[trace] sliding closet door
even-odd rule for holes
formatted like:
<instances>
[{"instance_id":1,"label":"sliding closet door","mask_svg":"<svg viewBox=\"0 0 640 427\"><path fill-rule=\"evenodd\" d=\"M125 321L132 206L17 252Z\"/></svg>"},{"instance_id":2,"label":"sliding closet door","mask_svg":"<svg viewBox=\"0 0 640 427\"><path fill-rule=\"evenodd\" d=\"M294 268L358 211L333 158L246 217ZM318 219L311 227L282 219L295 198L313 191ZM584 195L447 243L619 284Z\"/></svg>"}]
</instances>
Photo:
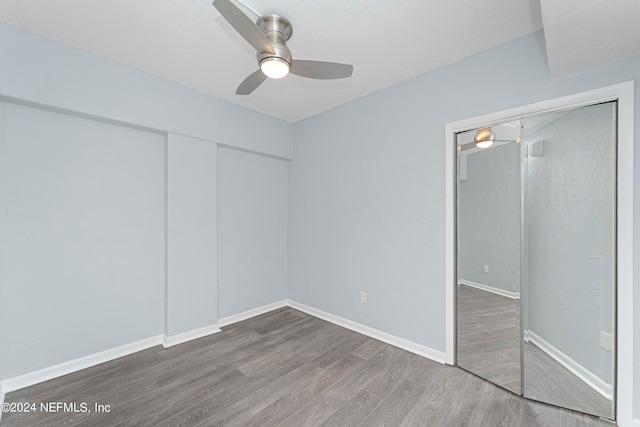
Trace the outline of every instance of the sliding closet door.
<instances>
[{"instance_id":1,"label":"sliding closet door","mask_svg":"<svg viewBox=\"0 0 640 427\"><path fill-rule=\"evenodd\" d=\"M615 204L616 103L607 103L565 111L524 118L524 250L523 279L524 395L532 399L608 418L614 418L615 302Z\"/></svg>"},{"instance_id":2,"label":"sliding closet door","mask_svg":"<svg viewBox=\"0 0 640 427\"><path fill-rule=\"evenodd\" d=\"M457 365L517 394L521 393L521 336L520 321L521 241L521 163L520 120L457 134L459 171L457 190L457 280ZM480 138L491 139L492 143L477 145L474 139Z\"/></svg>"}]
</instances>

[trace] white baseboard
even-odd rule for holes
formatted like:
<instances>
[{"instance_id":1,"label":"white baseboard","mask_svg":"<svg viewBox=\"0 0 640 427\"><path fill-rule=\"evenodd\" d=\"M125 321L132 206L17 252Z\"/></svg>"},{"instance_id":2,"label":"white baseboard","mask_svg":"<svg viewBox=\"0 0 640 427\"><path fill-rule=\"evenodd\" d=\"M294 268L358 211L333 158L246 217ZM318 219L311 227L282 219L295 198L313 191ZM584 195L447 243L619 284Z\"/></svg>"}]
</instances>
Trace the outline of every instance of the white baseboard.
<instances>
[{"instance_id":1,"label":"white baseboard","mask_svg":"<svg viewBox=\"0 0 640 427\"><path fill-rule=\"evenodd\" d=\"M287 305L293 308L327 321L354 331L394 346L443 364L445 363L445 353L413 342L378 330L338 316L323 311L288 299Z\"/></svg>"},{"instance_id":2,"label":"white baseboard","mask_svg":"<svg viewBox=\"0 0 640 427\"><path fill-rule=\"evenodd\" d=\"M225 326L286 306L299 310L311 315L419 355L443 364L445 360L445 353L381 331L291 300L284 300L220 319L217 324L171 336L160 335L83 357L47 368L4 380L0 382L0 404L4 401L4 394L26 387L84 369L158 345L169 347L208 335L219 332L221 326Z\"/></svg>"},{"instance_id":3,"label":"white baseboard","mask_svg":"<svg viewBox=\"0 0 640 427\"><path fill-rule=\"evenodd\" d=\"M218 324L219 327L222 327L241 321L266 313L273 310L287 306L287 300L282 300L277 302L276 302L259 307L236 314L219 319Z\"/></svg>"},{"instance_id":4,"label":"white baseboard","mask_svg":"<svg viewBox=\"0 0 640 427\"><path fill-rule=\"evenodd\" d=\"M3 393L7 393L71 373L125 356L161 344L163 339L160 335L135 342L82 357L53 366L4 380L0 382L0 387Z\"/></svg>"},{"instance_id":5,"label":"white baseboard","mask_svg":"<svg viewBox=\"0 0 640 427\"><path fill-rule=\"evenodd\" d=\"M180 344L189 341L203 337L208 335L216 333L221 332L218 324L212 325L197 329L174 335L169 336L165 335L162 336L162 344L165 348Z\"/></svg>"},{"instance_id":6,"label":"white baseboard","mask_svg":"<svg viewBox=\"0 0 640 427\"><path fill-rule=\"evenodd\" d=\"M530 330L525 331L525 340L534 345L555 360L572 373L578 378L590 387L608 400L612 400L613 390L613 386L605 382L590 371L568 356L552 345Z\"/></svg>"},{"instance_id":7,"label":"white baseboard","mask_svg":"<svg viewBox=\"0 0 640 427\"><path fill-rule=\"evenodd\" d=\"M633 427L640 427L640 419L636 418L634 418L633 421ZM623 427L622 425L621 427Z\"/></svg>"},{"instance_id":8,"label":"white baseboard","mask_svg":"<svg viewBox=\"0 0 640 427\"><path fill-rule=\"evenodd\" d=\"M215 333L220 332L220 326L224 326L285 306L288 301L284 300L222 319L220 323L201 328L172 336L160 335L86 356L36 371L0 381L0 404L4 402L4 394L46 381L106 362L158 345L162 345L166 348Z\"/></svg>"},{"instance_id":9,"label":"white baseboard","mask_svg":"<svg viewBox=\"0 0 640 427\"><path fill-rule=\"evenodd\" d=\"M515 292L509 291L494 287L482 284L464 279L458 279L458 285L464 285L482 290L513 299L520 299L520 292Z\"/></svg>"}]
</instances>

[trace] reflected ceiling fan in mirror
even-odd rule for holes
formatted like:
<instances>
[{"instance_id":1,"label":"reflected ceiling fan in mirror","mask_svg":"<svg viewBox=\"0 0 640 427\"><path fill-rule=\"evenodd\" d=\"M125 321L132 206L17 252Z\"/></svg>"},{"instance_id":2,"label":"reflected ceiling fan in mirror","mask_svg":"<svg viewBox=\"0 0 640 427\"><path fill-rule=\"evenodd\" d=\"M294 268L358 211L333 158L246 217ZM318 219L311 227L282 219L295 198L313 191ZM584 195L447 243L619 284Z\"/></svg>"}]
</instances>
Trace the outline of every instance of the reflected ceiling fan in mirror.
<instances>
[{"instance_id":1,"label":"reflected ceiling fan in mirror","mask_svg":"<svg viewBox=\"0 0 640 427\"><path fill-rule=\"evenodd\" d=\"M465 144L458 145L457 149L459 152L468 150L478 148L482 149L491 147L495 142L505 142L503 143L513 142L520 143L520 138L518 137L513 140L498 140L490 127L484 127L477 130L473 142Z\"/></svg>"},{"instance_id":2,"label":"reflected ceiling fan in mirror","mask_svg":"<svg viewBox=\"0 0 640 427\"><path fill-rule=\"evenodd\" d=\"M260 68L248 76L239 86L236 91L236 95L247 95L251 93L268 78L279 79L290 73L309 78L318 79L338 79L350 77L353 72L353 66L346 64L309 60L294 60L285 42L292 36L292 25L288 20L278 15L273 14L261 16L255 23L234 4L229 0L214 0L213 5L237 32L257 50L257 60Z\"/></svg>"}]
</instances>

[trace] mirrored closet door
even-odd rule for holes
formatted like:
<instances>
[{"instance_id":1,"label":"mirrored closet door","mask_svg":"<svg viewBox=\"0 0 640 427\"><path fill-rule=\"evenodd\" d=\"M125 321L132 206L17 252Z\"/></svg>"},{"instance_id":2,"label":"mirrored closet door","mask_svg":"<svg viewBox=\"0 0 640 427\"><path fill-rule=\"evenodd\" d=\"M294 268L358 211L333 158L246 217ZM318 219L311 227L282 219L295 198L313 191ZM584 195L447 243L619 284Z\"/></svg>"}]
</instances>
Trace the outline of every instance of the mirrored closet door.
<instances>
[{"instance_id":1,"label":"mirrored closet door","mask_svg":"<svg viewBox=\"0 0 640 427\"><path fill-rule=\"evenodd\" d=\"M488 128L472 130L458 135L457 240L457 276L458 280L457 295L457 361L458 365L515 393L520 393L522 381L521 374L521 330L520 326L521 310L520 298L521 282L521 146L520 142L521 121L517 120ZM476 145L475 136L493 138L492 145L484 148Z\"/></svg>"},{"instance_id":2,"label":"mirrored closet door","mask_svg":"<svg viewBox=\"0 0 640 427\"><path fill-rule=\"evenodd\" d=\"M615 419L615 294L616 102L611 102L519 118L458 134L457 237L457 365L510 391L531 399L611 419Z\"/></svg>"}]
</instances>

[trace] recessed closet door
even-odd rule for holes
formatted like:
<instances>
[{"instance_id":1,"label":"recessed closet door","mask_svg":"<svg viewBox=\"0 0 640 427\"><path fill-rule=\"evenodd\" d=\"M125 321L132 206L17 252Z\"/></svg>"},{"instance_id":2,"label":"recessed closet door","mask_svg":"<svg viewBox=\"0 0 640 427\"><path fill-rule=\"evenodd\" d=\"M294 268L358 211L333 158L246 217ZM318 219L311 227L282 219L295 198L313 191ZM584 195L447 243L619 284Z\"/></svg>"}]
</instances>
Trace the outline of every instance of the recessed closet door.
<instances>
[{"instance_id":1,"label":"recessed closet door","mask_svg":"<svg viewBox=\"0 0 640 427\"><path fill-rule=\"evenodd\" d=\"M475 130L458 134L457 231L457 365L515 393L521 393L521 331L520 327L521 235L521 167L520 120Z\"/></svg>"},{"instance_id":2,"label":"recessed closet door","mask_svg":"<svg viewBox=\"0 0 640 427\"><path fill-rule=\"evenodd\" d=\"M524 222L523 311L524 395L532 399L608 418L614 418L615 304L615 216L616 103L612 102L524 118Z\"/></svg>"},{"instance_id":3,"label":"recessed closet door","mask_svg":"<svg viewBox=\"0 0 640 427\"><path fill-rule=\"evenodd\" d=\"M127 344L160 333L164 318L164 254L165 208L164 165L165 135L91 119L9 103L0 103L0 202L0 305L0 378L12 378L49 366Z\"/></svg>"}]
</instances>

